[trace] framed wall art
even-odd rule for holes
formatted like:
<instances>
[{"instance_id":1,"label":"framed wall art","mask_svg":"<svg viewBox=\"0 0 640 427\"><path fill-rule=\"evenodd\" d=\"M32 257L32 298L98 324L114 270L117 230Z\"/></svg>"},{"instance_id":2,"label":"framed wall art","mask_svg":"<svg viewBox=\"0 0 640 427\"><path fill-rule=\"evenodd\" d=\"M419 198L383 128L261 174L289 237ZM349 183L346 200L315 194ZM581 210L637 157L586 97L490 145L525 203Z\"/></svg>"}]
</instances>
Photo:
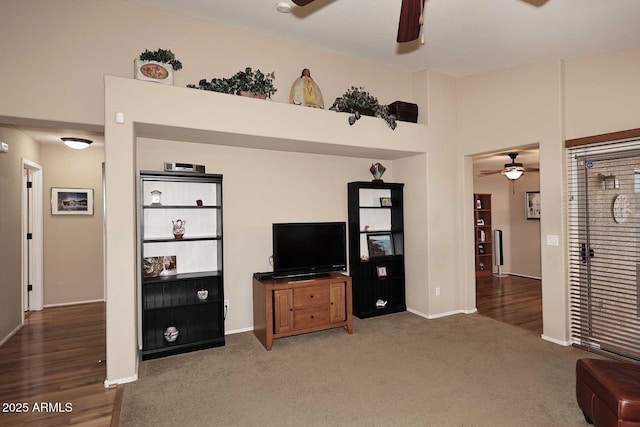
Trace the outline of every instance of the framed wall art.
<instances>
[{"instance_id":1,"label":"framed wall art","mask_svg":"<svg viewBox=\"0 0 640 427\"><path fill-rule=\"evenodd\" d=\"M394 255L393 239L391 233L381 233L377 234L371 234L367 235L367 241L369 252L369 257L372 258L379 257L390 256Z\"/></svg>"},{"instance_id":2,"label":"framed wall art","mask_svg":"<svg viewBox=\"0 0 640 427\"><path fill-rule=\"evenodd\" d=\"M525 205L526 219L541 219L541 211L540 194L539 190L534 192L525 192Z\"/></svg>"},{"instance_id":3,"label":"framed wall art","mask_svg":"<svg viewBox=\"0 0 640 427\"><path fill-rule=\"evenodd\" d=\"M52 215L94 215L94 196L93 189L71 188L51 187L51 210Z\"/></svg>"}]
</instances>

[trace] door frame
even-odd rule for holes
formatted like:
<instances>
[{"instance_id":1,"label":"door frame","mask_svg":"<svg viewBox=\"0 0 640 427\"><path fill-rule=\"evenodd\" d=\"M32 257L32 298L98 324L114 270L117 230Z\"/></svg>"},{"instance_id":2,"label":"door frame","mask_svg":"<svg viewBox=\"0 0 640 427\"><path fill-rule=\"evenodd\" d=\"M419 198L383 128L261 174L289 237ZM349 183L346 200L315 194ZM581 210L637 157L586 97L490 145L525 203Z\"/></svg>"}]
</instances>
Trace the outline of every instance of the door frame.
<instances>
[{"instance_id":1,"label":"door frame","mask_svg":"<svg viewBox=\"0 0 640 427\"><path fill-rule=\"evenodd\" d=\"M29 160L21 158L21 210L22 214L21 231L21 261L22 265L21 280L21 320L24 324L24 312L25 300L29 296L25 293L24 286L25 280L24 273L27 262L32 271L33 284L32 295L32 300L30 306L30 310L38 311L43 309L43 217L44 213L43 206L43 173L42 166ZM28 204L26 179L23 170L28 169L32 174L32 210L33 226L31 232L33 233L32 246L31 263L27 258L26 234L28 229L27 222L27 202Z\"/></svg>"}]
</instances>

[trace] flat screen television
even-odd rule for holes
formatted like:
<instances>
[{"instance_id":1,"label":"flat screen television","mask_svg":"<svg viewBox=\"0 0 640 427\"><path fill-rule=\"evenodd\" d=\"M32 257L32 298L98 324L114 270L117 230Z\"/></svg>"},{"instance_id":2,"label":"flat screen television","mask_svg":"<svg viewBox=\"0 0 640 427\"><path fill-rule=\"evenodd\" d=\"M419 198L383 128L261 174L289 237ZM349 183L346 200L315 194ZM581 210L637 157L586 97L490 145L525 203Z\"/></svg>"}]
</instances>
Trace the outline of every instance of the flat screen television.
<instances>
[{"instance_id":1,"label":"flat screen television","mask_svg":"<svg viewBox=\"0 0 640 427\"><path fill-rule=\"evenodd\" d=\"M337 271L346 271L347 260L346 247L346 222L315 222L313 223L273 223L273 264L275 277L287 277L311 275L315 276L322 275Z\"/></svg>"}]
</instances>

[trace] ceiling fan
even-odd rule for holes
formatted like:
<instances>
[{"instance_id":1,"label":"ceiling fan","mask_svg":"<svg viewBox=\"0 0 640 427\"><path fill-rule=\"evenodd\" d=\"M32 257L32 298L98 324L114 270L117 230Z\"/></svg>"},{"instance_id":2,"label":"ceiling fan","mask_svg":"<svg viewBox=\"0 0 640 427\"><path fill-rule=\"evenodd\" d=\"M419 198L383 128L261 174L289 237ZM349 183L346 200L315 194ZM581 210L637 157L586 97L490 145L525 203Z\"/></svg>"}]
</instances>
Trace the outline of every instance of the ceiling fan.
<instances>
[{"instance_id":1,"label":"ceiling fan","mask_svg":"<svg viewBox=\"0 0 640 427\"><path fill-rule=\"evenodd\" d=\"M424 23L424 10L425 0L402 0L397 37L397 43L403 43L417 40L420 36L421 30ZM537 7L544 5L549 0L521 0ZM316 0L292 0L292 2L298 6L302 7L311 3ZM424 34L421 38L421 43L424 44Z\"/></svg>"},{"instance_id":2,"label":"ceiling fan","mask_svg":"<svg viewBox=\"0 0 640 427\"><path fill-rule=\"evenodd\" d=\"M508 155L512 162L504 164L504 168L500 170L496 170L490 171L484 170L480 172L480 176L485 176L495 174L501 174L507 177L508 179L513 181L518 179L526 172L539 171L539 168L525 167L521 162L516 162L517 152L511 152L506 154Z\"/></svg>"},{"instance_id":3,"label":"ceiling fan","mask_svg":"<svg viewBox=\"0 0 640 427\"><path fill-rule=\"evenodd\" d=\"M402 0L397 39L398 44L411 41L418 39L420 35L421 28L424 22L423 13L425 0ZM311 3L315 0L292 0L294 4L302 7Z\"/></svg>"}]
</instances>

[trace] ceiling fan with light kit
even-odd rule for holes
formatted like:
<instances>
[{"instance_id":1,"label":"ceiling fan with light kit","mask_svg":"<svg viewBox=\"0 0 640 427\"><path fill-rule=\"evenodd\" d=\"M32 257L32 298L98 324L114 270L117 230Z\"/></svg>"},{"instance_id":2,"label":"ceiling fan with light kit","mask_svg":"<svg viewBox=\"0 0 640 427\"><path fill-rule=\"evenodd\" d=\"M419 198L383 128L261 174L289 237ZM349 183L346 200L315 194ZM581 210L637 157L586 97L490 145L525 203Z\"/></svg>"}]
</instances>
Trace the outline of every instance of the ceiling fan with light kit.
<instances>
[{"instance_id":1,"label":"ceiling fan with light kit","mask_svg":"<svg viewBox=\"0 0 640 427\"><path fill-rule=\"evenodd\" d=\"M411 42L420 38L421 45L425 43L424 36L422 29L424 22L424 18L425 0L402 0L397 37L397 43L402 43ZM520 0L536 7L544 5L549 0ZM315 1L316 0L292 0L292 2L298 6L303 7Z\"/></svg>"},{"instance_id":2,"label":"ceiling fan with light kit","mask_svg":"<svg viewBox=\"0 0 640 427\"><path fill-rule=\"evenodd\" d=\"M535 172L539 171L539 168L530 167L526 167L521 163L516 161L518 154L517 152L510 152L505 154L511 159L511 163L505 163L503 169L497 170L486 170L480 171L480 177L484 176L496 174L501 174L508 178L509 180L514 181L518 179L526 172Z\"/></svg>"}]
</instances>

